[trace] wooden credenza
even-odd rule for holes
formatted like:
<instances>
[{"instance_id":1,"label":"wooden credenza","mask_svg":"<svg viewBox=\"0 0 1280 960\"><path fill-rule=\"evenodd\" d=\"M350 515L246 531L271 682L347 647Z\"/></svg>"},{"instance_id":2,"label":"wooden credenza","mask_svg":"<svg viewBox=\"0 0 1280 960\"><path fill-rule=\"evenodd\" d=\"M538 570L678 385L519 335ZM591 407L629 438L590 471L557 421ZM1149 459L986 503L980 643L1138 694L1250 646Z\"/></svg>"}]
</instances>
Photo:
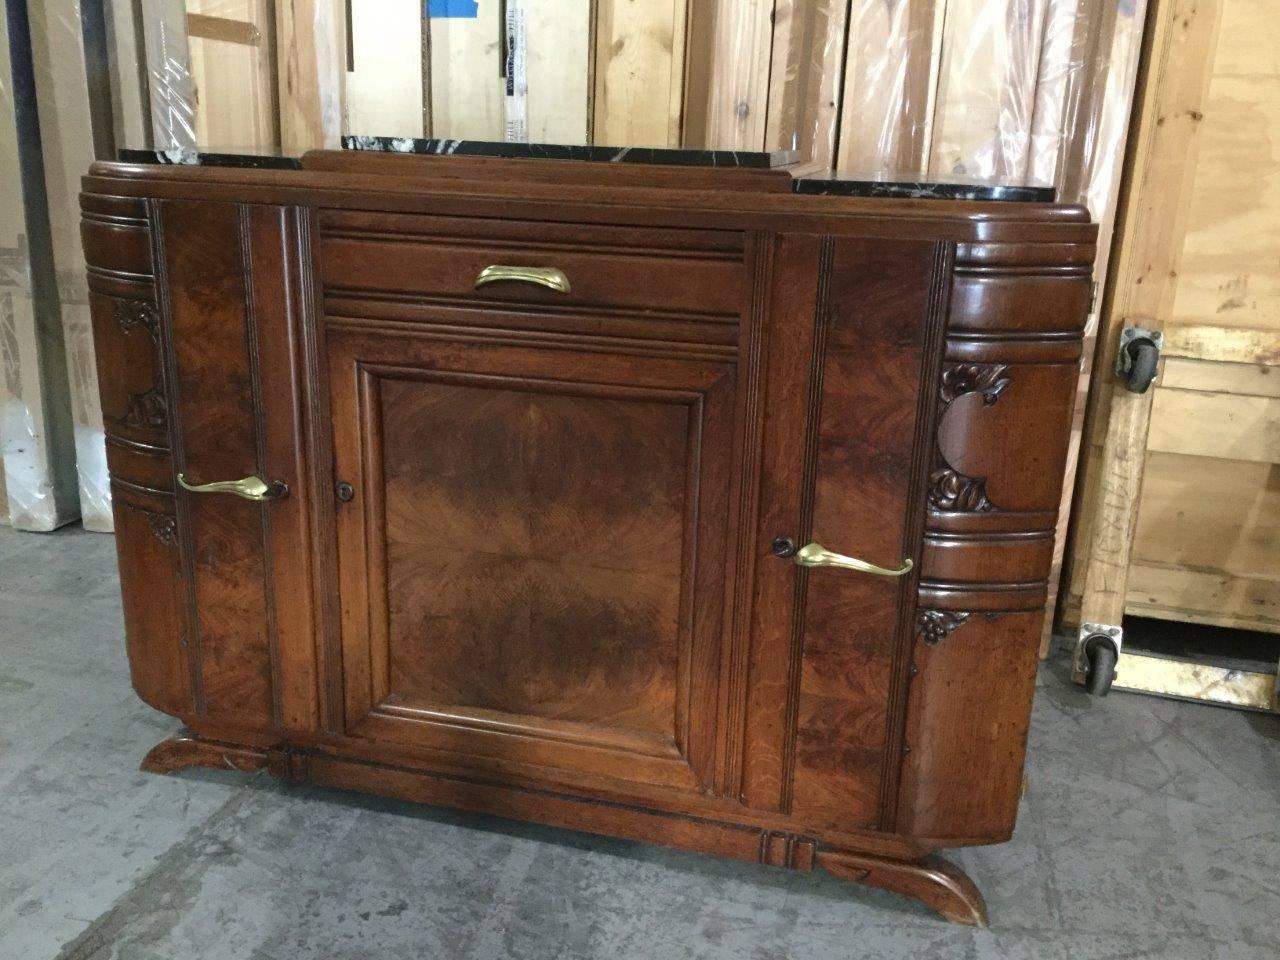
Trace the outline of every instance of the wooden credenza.
<instances>
[{"instance_id":1,"label":"wooden credenza","mask_svg":"<svg viewBox=\"0 0 1280 960\"><path fill-rule=\"evenodd\" d=\"M83 224L116 523L129 661L138 695L189 729L152 750L143 768L264 767L276 775L838 875L911 894L955 921L983 923L982 897L935 849L1006 840L1014 823L1092 263L1094 230L1081 208L1045 204L797 195L786 172L310 153L295 170L98 163L84 181Z\"/></svg>"}]
</instances>

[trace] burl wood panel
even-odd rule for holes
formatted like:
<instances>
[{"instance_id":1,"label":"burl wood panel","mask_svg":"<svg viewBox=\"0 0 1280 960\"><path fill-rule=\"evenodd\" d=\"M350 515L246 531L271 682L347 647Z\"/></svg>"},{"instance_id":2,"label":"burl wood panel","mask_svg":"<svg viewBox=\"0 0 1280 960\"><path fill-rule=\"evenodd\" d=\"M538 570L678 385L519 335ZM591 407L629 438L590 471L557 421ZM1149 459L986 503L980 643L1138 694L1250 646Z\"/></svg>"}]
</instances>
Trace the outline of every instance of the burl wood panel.
<instances>
[{"instance_id":1,"label":"burl wood panel","mask_svg":"<svg viewBox=\"0 0 1280 960\"><path fill-rule=\"evenodd\" d=\"M934 243L836 240L829 265L829 290L818 308L825 346L817 415L816 452L811 529L797 543L812 539L832 550L890 568L915 555L913 473L918 473L915 442L921 384L937 357L925 357L930 322L939 330L943 315L933 309L939 252ZM866 576L839 569L811 569L805 576L804 642L795 733L792 813L810 823L876 825L881 815L885 766L898 760L885 754L896 719L890 712L898 650L905 644L903 606L909 604L913 579Z\"/></svg>"},{"instance_id":2,"label":"burl wood panel","mask_svg":"<svg viewBox=\"0 0 1280 960\"><path fill-rule=\"evenodd\" d=\"M674 744L685 498L693 481L687 461L691 421L689 405L472 385L398 380L389 375L377 381L386 518L390 661L386 702L520 714L652 733Z\"/></svg>"},{"instance_id":3,"label":"burl wood panel","mask_svg":"<svg viewBox=\"0 0 1280 960\"><path fill-rule=\"evenodd\" d=\"M692 789L705 781L712 759L716 671L720 662L732 429L735 369L727 363L584 354L491 342L349 317L327 321L337 477L354 486L354 499L338 511L343 586L343 656L349 732L411 746L450 749Z\"/></svg>"},{"instance_id":4,"label":"burl wood panel","mask_svg":"<svg viewBox=\"0 0 1280 960\"><path fill-rule=\"evenodd\" d=\"M177 469L192 483L233 480L260 473L255 389L252 376L242 238L245 208L225 203L167 201L160 205L159 222L164 247L160 283L166 301L173 401L176 411L172 428ZM196 710L201 715L247 727L269 727L274 720L263 545L264 506L229 496L181 493L178 498L180 539L187 544L185 559L190 598L188 641L195 664Z\"/></svg>"}]
</instances>

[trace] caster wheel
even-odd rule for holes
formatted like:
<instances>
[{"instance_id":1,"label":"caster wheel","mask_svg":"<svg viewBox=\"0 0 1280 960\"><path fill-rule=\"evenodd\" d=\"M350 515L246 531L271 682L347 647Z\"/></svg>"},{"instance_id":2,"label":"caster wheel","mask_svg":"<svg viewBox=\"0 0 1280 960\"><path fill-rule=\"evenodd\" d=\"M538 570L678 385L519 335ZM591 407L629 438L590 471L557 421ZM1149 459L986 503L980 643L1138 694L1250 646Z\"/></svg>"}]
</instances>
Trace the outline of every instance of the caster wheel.
<instances>
[{"instance_id":1,"label":"caster wheel","mask_svg":"<svg viewBox=\"0 0 1280 960\"><path fill-rule=\"evenodd\" d=\"M1159 357L1159 350L1151 340L1140 338L1132 341L1126 348L1131 361L1125 381L1125 386L1128 391L1141 394L1146 392L1156 377Z\"/></svg>"},{"instance_id":2,"label":"caster wheel","mask_svg":"<svg viewBox=\"0 0 1280 960\"><path fill-rule=\"evenodd\" d=\"M1118 656L1115 645L1106 637L1095 637L1088 641L1085 652L1088 664L1085 682L1086 690L1093 696L1104 697L1108 694L1116 675L1116 667Z\"/></svg>"}]
</instances>

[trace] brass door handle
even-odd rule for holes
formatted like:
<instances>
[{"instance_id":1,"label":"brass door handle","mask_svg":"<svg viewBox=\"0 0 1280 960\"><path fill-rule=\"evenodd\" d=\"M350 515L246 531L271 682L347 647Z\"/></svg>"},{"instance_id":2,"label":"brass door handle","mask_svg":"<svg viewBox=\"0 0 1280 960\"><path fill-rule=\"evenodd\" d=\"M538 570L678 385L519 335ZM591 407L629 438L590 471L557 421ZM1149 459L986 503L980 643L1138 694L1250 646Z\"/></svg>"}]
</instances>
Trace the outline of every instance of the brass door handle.
<instances>
[{"instance_id":1,"label":"brass door handle","mask_svg":"<svg viewBox=\"0 0 1280 960\"><path fill-rule=\"evenodd\" d=\"M177 479L180 488L193 493L227 493L248 500L260 502L283 498L288 494L288 486L280 480L269 484L255 475L234 481L219 481L203 484L192 484L187 482L184 474L178 472Z\"/></svg>"},{"instance_id":2,"label":"brass door handle","mask_svg":"<svg viewBox=\"0 0 1280 960\"><path fill-rule=\"evenodd\" d=\"M893 568L882 567L851 557L832 552L816 542L812 542L796 551L793 557L794 564L806 567L832 567L852 570L879 576L899 577L909 572L913 567L913 561L909 558L904 559L899 567Z\"/></svg>"},{"instance_id":3,"label":"brass door handle","mask_svg":"<svg viewBox=\"0 0 1280 960\"><path fill-rule=\"evenodd\" d=\"M525 282L542 286L561 293L571 293L571 287L568 279L564 272L556 268L549 268L497 265L490 265L479 272L474 285L476 289L491 283L507 281Z\"/></svg>"}]
</instances>

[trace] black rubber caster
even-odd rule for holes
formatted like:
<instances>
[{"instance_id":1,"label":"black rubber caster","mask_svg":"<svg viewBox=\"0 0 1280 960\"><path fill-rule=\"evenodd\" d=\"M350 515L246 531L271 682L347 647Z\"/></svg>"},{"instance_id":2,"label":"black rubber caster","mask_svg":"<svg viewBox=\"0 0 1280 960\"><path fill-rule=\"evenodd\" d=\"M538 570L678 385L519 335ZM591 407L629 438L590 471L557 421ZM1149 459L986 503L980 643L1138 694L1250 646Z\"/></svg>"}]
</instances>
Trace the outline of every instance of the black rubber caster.
<instances>
[{"instance_id":1,"label":"black rubber caster","mask_svg":"<svg viewBox=\"0 0 1280 960\"><path fill-rule=\"evenodd\" d=\"M1085 654L1087 665L1085 680L1085 686L1088 693L1094 696L1104 697L1108 694L1115 679L1118 652L1113 641L1105 636L1095 636L1086 641Z\"/></svg>"},{"instance_id":2,"label":"black rubber caster","mask_svg":"<svg viewBox=\"0 0 1280 960\"><path fill-rule=\"evenodd\" d=\"M1129 356L1129 364L1124 380L1125 388L1130 392L1141 394L1146 392L1154 381L1157 373L1159 354L1159 349L1153 341L1144 337L1138 337L1128 343L1125 348Z\"/></svg>"}]
</instances>

